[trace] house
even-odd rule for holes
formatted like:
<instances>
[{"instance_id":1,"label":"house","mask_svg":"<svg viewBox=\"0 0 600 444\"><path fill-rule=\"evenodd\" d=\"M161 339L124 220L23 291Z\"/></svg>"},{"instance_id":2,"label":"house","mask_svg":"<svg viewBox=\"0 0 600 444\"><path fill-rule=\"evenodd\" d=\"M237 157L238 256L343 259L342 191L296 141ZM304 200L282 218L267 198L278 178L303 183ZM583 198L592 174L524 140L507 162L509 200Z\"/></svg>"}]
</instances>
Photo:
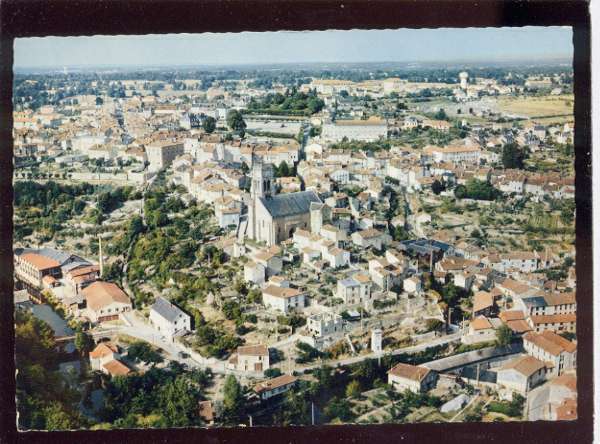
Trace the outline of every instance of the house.
<instances>
[{"instance_id":1,"label":"house","mask_svg":"<svg viewBox=\"0 0 600 444\"><path fill-rule=\"evenodd\" d=\"M539 261L539 256L534 252L514 252L512 253L500 255L502 270L499 271L506 271L510 269L517 269L522 272L531 272L538 269Z\"/></svg>"},{"instance_id":2,"label":"house","mask_svg":"<svg viewBox=\"0 0 600 444\"><path fill-rule=\"evenodd\" d=\"M244 278L246 282L251 282L260 285L264 283L266 275L266 271L265 267L261 264L257 263L253 261L248 261L244 266Z\"/></svg>"},{"instance_id":3,"label":"house","mask_svg":"<svg viewBox=\"0 0 600 444\"><path fill-rule=\"evenodd\" d=\"M366 274L358 273L353 276L338 281L337 288L337 296L343 300L345 305L358 305L366 303L371 300L371 283L370 279Z\"/></svg>"},{"instance_id":4,"label":"house","mask_svg":"<svg viewBox=\"0 0 600 444\"><path fill-rule=\"evenodd\" d=\"M373 228L368 229L356 232L351 235L352 242L356 245L365 248L372 247L378 250L380 250L391 241L391 237L387 234L379 231Z\"/></svg>"},{"instance_id":5,"label":"house","mask_svg":"<svg viewBox=\"0 0 600 444\"><path fill-rule=\"evenodd\" d=\"M94 350L89 353L90 367L95 370L114 376L120 376L129 374L130 370L126 365L119 360L120 356L117 346L111 343L101 343L96 346Z\"/></svg>"},{"instance_id":6,"label":"house","mask_svg":"<svg viewBox=\"0 0 600 444\"><path fill-rule=\"evenodd\" d=\"M341 316L334 313L329 313L325 312L312 315L307 318L307 328L310 333L319 337L335 334L343 331L343 319Z\"/></svg>"},{"instance_id":7,"label":"house","mask_svg":"<svg viewBox=\"0 0 600 444\"><path fill-rule=\"evenodd\" d=\"M548 330L556 332L564 331L575 332L576 328L576 313L571 313L569 314L541 315L533 315L528 318L528 321L530 325L535 332L542 332Z\"/></svg>"},{"instance_id":8,"label":"house","mask_svg":"<svg viewBox=\"0 0 600 444\"><path fill-rule=\"evenodd\" d=\"M306 294L297 289L277 286L271 284L262 290L263 303L266 308L274 309L282 312L286 314L293 310L300 308L300 309L305 307Z\"/></svg>"},{"instance_id":9,"label":"house","mask_svg":"<svg viewBox=\"0 0 600 444\"><path fill-rule=\"evenodd\" d=\"M403 363L399 363L388 371L388 383L396 390L402 392L406 390L409 390L415 393L423 393L435 388L437 381L437 372L422 366L415 366Z\"/></svg>"},{"instance_id":10,"label":"house","mask_svg":"<svg viewBox=\"0 0 600 444\"><path fill-rule=\"evenodd\" d=\"M420 293L422 289L422 286L420 278L416 276L412 276L412 277L404 279L403 284L404 291L410 294L413 294Z\"/></svg>"},{"instance_id":11,"label":"house","mask_svg":"<svg viewBox=\"0 0 600 444\"><path fill-rule=\"evenodd\" d=\"M269 352L267 346L263 345L248 345L244 346L239 346L235 354L228 360L228 367L234 370L248 372L262 372L268 369L270 365L269 362Z\"/></svg>"},{"instance_id":12,"label":"house","mask_svg":"<svg viewBox=\"0 0 600 444\"><path fill-rule=\"evenodd\" d=\"M289 375L283 375L264 381L255 385L253 390L263 401L286 392L293 388L297 381L296 377Z\"/></svg>"},{"instance_id":13,"label":"house","mask_svg":"<svg viewBox=\"0 0 600 444\"><path fill-rule=\"evenodd\" d=\"M67 272L64 277L65 283L71 287L73 294L77 294L84 288L94 282L99 278L99 267L95 265L83 265L75 268Z\"/></svg>"},{"instance_id":14,"label":"house","mask_svg":"<svg viewBox=\"0 0 600 444\"><path fill-rule=\"evenodd\" d=\"M148 161L149 163L149 171L156 172L172 164L173 160L184 153L184 146L182 142L167 140L158 140L151 143L145 147Z\"/></svg>"},{"instance_id":15,"label":"house","mask_svg":"<svg viewBox=\"0 0 600 444\"><path fill-rule=\"evenodd\" d=\"M551 331L547 330L540 333L529 332L523 336L523 346L527 354L545 362L548 368L548 373L554 376L560 376L565 370L569 370L576 367L576 355L577 345L574 343Z\"/></svg>"},{"instance_id":16,"label":"house","mask_svg":"<svg viewBox=\"0 0 600 444\"><path fill-rule=\"evenodd\" d=\"M491 293L483 291L478 291L473 297L473 310L472 312L473 318L481 316L491 316L496 308L494 298Z\"/></svg>"},{"instance_id":17,"label":"house","mask_svg":"<svg viewBox=\"0 0 600 444\"><path fill-rule=\"evenodd\" d=\"M481 154L481 149L475 145L455 145L453 146L440 147L432 146L428 146L423 149L424 154L431 157L436 163L452 162L455 163L469 163L478 164Z\"/></svg>"},{"instance_id":18,"label":"house","mask_svg":"<svg viewBox=\"0 0 600 444\"><path fill-rule=\"evenodd\" d=\"M99 323L118 319L120 313L132 310L132 305L131 301L124 291L119 288L116 284L102 281L96 281L81 291L81 293L85 299L86 305L85 315L92 323Z\"/></svg>"},{"instance_id":19,"label":"house","mask_svg":"<svg viewBox=\"0 0 600 444\"><path fill-rule=\"evenodd\" d=\"M161 296L159 296L151 307L149 315L149 319L152 325L160 332L172 340L175 336L183 334L191 330L191 317L175 305Z\"/></svg>"},{"instance_id":20,"label":"house","mask_svg":"<svg viewBox=\"0 0 600 444\"><path fill-rule=\"evenodd\" d=\"M463 343L471 344L479 342L496 341L496 329L501 325L501 321L497 318L488 318L484 316L479 316L472 320L469 325L468 333L460 338Z\"/></svg>"},{"instance_id":21,"label":"house","mask_svg":"<svg viewBox=\"0 0 600 444\"><path fill-rule=\"evenodd\" d=\"M278 274L282 271L283 264L281 254L281 248L275 245L265 249L257 250L252 256L253 260L258 264L263 266L265 270L265 278L268 278L270 276Z\"/></svg>"},{"instance_id":22,"label":"house","mask_svg":"<svg viewBox=\"0 0 600 444\"><path fill-rule=\"evenodd\" d=\"M503 323L509 327L515 335L521 335L533 330L525 318L525 314L519 310L507 310L499 313L499 317Z\"/></svg>"},{"instance_id":23,"label":"house","mask_svg":"<svg viewBox=\"0 0 600 444\"><path fill-rule=\"evenodd\" d=\"M538 385L545 379L546 371L546 367L545 363L531 356L522 356L509 361L500 367L497 372L497 384L522 394L525 394Z\"/></svg>"},{"instance_id":24,"label":"house","mask_svg":"<svg viewBox=\"0 0 600 444\"><path fill-rule=\"evenodd\" d=\"M344 322L342 317L334 313L324 312L311 315L307 319L306 327L300 332L299 341L306 343L319 350L329 346L342 337L344 333Z\"/></svg>"},{"instance_id":25,"label":"house","mask_svg":"<svg viewBox=\"0 0 600 444\"><path fill-rule=\"evenodd\" d=\"M543 296L546 304L545 309L543 314L551 315L558 314L571 314L576 313L576 297L575 292L570 292L566 293L547 293Z\"/></svg>"}]
</instances>

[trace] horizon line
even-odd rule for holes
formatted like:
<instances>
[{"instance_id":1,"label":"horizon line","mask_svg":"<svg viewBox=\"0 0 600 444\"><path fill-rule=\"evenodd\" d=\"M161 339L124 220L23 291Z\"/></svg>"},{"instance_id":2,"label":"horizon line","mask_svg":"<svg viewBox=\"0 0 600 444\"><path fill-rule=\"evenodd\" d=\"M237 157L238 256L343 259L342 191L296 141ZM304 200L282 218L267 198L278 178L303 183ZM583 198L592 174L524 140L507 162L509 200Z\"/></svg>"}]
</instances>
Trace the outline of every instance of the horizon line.
<instances>
[{"instance_id":1,"label":"horizon line","mask_svg":"<svg viewBox=\"0 0 600 444\"><path fill-rule=\"evenodd\" d=\"M192 68L205 66L214 68L219 67L267 66L290 65L342 64L356 65L397 64L442 64L503 63L535 64L545 62L559 62L564 63L568 62L573 63L573 55L564 55L546 56L542 56L532 59L528 56L522 56L515 58L510 57L494 59L474 59L430 60L399 60L377 61L325 61L253 62L207 63L182 63L170 64L166 63L148 64L99 64L47 65L13 65L13 70L19 69L23 70L40 69L86 68L107 67L115 68L119 67L126 68Z\"/></svg>"}]
</instances>

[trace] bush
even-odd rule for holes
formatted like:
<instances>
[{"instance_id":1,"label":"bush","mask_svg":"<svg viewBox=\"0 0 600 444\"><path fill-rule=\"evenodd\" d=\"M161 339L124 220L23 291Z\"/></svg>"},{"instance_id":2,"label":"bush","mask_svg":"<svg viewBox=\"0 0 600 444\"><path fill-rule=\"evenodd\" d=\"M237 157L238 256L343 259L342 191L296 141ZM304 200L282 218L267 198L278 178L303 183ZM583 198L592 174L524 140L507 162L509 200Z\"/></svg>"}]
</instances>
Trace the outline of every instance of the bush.
<instances>
[{"instance_id":1,"label":"bush","mask_svg":"<svg viewBox=\"0 0 600 444\"><path fill-rule=\"evenodd\" d=\"M280 369L278 368L270 368L264 371L264 376L268 378L274 378L282 375L282 373Z\"/></svg>"}]
</instances>

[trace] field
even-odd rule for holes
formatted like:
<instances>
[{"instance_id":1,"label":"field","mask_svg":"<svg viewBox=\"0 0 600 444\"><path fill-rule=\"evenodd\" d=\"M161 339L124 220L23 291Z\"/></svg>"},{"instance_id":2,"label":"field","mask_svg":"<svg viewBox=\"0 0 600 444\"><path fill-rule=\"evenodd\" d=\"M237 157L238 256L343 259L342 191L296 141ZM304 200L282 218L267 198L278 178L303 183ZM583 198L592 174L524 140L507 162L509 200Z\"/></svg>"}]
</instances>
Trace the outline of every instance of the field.
<instances>
[{"instance_id":1,"label":"field","mask_svg":"<svg viewBox=\"0 0 600 444\"><path fill-rule=\"evenodd\" d=\"M534 118L558 116L572 116L573 112L573 95L562 95L560 96L526 97L516 98L502 97L497 100L497 108L502 111L513 114L521 115L525 117Z\"/></svg>"}]
</instances>

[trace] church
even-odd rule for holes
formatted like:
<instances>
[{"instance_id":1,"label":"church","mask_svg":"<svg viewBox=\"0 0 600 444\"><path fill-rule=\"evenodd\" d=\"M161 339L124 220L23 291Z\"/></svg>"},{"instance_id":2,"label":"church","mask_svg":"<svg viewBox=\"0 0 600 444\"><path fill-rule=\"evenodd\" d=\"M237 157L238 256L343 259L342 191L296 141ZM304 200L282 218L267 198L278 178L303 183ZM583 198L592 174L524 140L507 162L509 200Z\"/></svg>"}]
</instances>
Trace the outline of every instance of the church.
<instances>
[{"instance_id":1,"label":"church","mask_svg":"<svg viewBox=\"0 0 600 444\"><path fill-rule=\"evenodd\" d=\"M309 230L311 222L311 203L321 204L321 200L314 191L306 191L282 194L274 194L275 177L272 164L265 163L259 157L253 157L252 162L250 199L244 235L257 241L263 241L269 246L277 244L292 237L294 231L298 228Z\"/></svg>"}]
</instances>

